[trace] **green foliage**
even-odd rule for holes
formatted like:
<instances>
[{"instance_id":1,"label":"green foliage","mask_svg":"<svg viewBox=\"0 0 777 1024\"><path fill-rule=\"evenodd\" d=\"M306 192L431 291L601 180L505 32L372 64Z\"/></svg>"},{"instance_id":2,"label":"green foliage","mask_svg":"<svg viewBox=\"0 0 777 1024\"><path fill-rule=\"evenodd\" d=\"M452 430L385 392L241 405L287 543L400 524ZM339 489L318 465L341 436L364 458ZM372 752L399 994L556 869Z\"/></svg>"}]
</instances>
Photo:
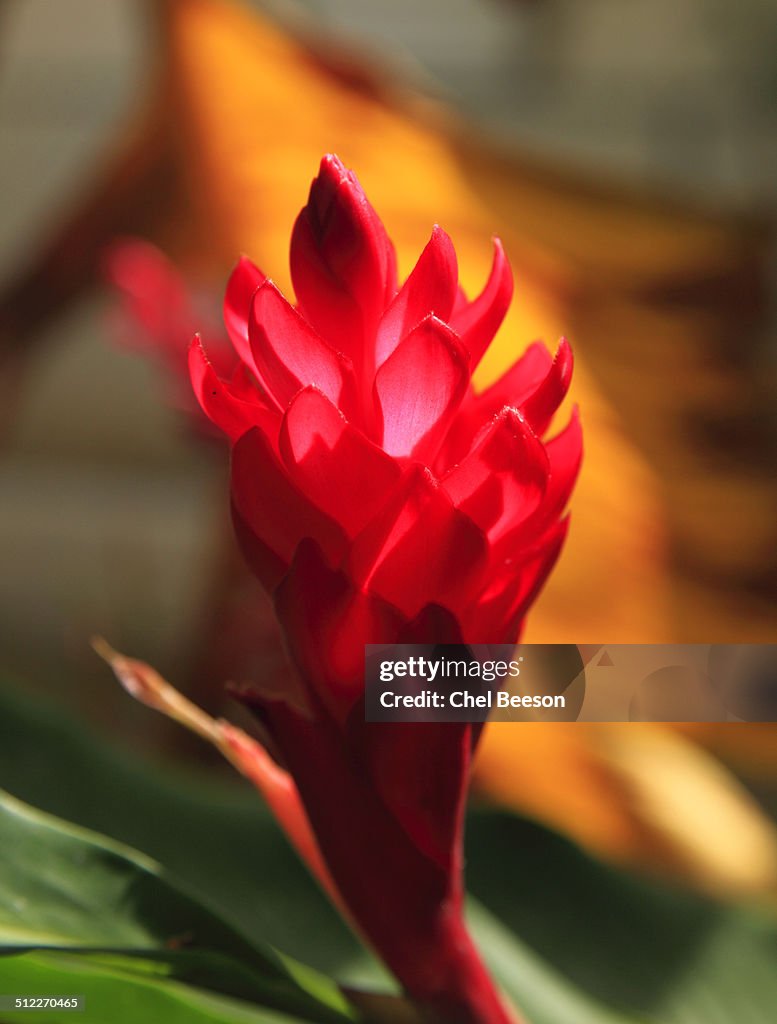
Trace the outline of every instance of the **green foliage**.
<instances>
[{"instance_id":1,"label":"green foliage","mask_svg":"<svg viewBox=\"0 0 777 1024\"><path fill-rule=\"evenodd\" d=\"M156 863L119 844L43 814L0 791L0 948L5 952L45 949L123 952L143 951L142 960L127 956L111 965L122 977L144 972L150 962L157 968L141 985L145 992L156 981L172 979L216 992L237 996L258 1005L293 1012L310 1021L342 1021L354 1018L335 985L256 941L252 943L170 882ZM8 956L0 964L0 978L20 970L18 962ZM88 974L104 978L105 964ZM57 962L43 961L53 971Z\"/></svg>"},{"instance_id":2,"label":"green foliage","mask_svg":"<svg viewBox=\"0 0 777 1024\"><path fill-rule=\"evenodd\" d=\"M179 981L159 970L153 960L110 958L84 954L38 953L0 959L0 983L4 992L20 993L76 995L84 997L84 1012L45 1010L30 1010L12 1017L30 1024L54 1024L58 1021L75 1022L110 1022L114 1024L137 1024L142 1021L170 1024L291 1024L300 1020L316 1020L325 1018L291 1016L262 1007L261 1000L254 1006Z\"/></svg>"},{"instance_id":3,"label":"green foliage","mask_svg":"<svg viewBox=\"0 0 777 1024\"><path fill-rule=\"evenodd\" d=\"M0 786L35 807L122 842L156 859L203 902L236 926L245 936L290 952L300 960L356 985L369 981L390 987L388 976L359 943L298 860L254 789L226 766L218 779L210 771L186 776L168 767L147 764L87 733L60 708L40 706L0 688Z\"/></svg>"},{"instance_id":4,"label":"green foliage","mask_svg":"<svg viewBox=\"0 0 777 1024\"><path fill-rule=\"evenodd\" d=\"M517 936L580 991L587 992L597 1003L619 1008L640 1020L668 1024L769 1024L777 1019L777 920L772 912L718 903L677 886L655 883L599 863L568 841L517 817L484 813L470 816L468 845L470 890L499 922L503 944ZM502 947L501 964L511 957Z\"/></svg>"}]
</instances>

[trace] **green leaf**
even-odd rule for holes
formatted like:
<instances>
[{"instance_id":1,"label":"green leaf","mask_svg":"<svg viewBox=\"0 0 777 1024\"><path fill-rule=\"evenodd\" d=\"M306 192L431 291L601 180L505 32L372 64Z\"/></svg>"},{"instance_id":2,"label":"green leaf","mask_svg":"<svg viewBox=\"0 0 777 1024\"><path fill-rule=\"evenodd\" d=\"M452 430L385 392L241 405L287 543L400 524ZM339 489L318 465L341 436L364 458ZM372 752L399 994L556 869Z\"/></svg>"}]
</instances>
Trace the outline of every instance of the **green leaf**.
<instances>
[{"instance_id":1,"label":"green leaf","mask_svg":"<svg viewBox=\"0 0 777 1024\"><path fill-rule=\"evenodd\" d=\"M538 987L531 983L537 961L551 967L570 990L587 994L592 1006L606 1007L636 1020L660 1024L773 1024L777 1009L777 923L773 913L715 902L691 892L614 869L590 857L572 843L530 822L508 814L480 811L469 815L468 888L479 900L474 906L473 931L501 984L542 1024L599 1024L598 1016L578 1010L563 1013L561 1001L549 1014L527 996ZM602 1024L611 1020L600 1011ZM526 971L526 952L532 954Z\"/></svg>"},{"instance_id":2,"label":"green leaf","mask_svg":"<svg viewBox=\"0 0 777 1024\"><path fill-rule=\"evenodd\" d=\"M268 943L327 974L354 985L375 985L385 990L396 989L393 979L356 938L302 866L254 789L229 768L186 775L167 764L151 765L91 734L68 716L66 708L40 704L0 686L0 785L31 805L118 840L155 858L178 880L249 939Z\"/></svg>"},{"instance_id":3,"label":"green leaf","mask_svg":"<svg viewBox=\"0 0 777 1024\"><path fill-rule=\"evenodd\" d=\"M29 1024L77 1024L81 1021L132 1024L159 1022L166 1024L292 1024L301 1018L235 1000L183 984L159 970L156 962L139 960L126 962L117 957L112 961L93 956L56 953L29 954L0 957L0 992L22 995L76 995L84 997L84 1013L62 1010L32 1010L10 1015Z\"/></svg>"},{"instance_id":4,"label":"green leaf","mask_svg":"<svg viewBox=\"0 0 777 1024\"><path fill-rule=\"evenodd\" d=\"M503 923L474 899L470 899L468 909L470 927L492 975L532 1024L637 1024L637 1018L627 1013L622 1014L610 1009L570 982L566 976L541 958L528 946L506 928Z\"/></svg>"},{"instance_id":5,"label":"green leaf","mask_svg":"<svg viewBox=\"0 0 777 1024\"><path fill-rule=\"evenodd\" d=\"M255 1001L262 1005L295 1012L312 1021L353 1019L336 986L262 944L251 942L173 885L154 862L117 843L54 819L0 792L0 950L42 947L158 951L155 962L172 976Z\"/></svg>"}]
</instances>

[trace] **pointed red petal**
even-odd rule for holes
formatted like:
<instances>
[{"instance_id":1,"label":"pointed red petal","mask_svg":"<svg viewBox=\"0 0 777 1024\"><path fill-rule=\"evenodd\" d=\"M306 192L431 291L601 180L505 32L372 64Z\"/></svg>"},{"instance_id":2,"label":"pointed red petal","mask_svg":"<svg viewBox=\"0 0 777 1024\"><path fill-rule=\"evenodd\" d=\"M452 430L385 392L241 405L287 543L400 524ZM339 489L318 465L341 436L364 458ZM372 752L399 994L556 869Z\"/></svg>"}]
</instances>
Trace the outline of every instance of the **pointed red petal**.
<instances>
[{"instance_id":1,"label":"pointed red petal","mask_svg":"<svg viewBox=\"0 0 777 1024\"><path fill-rule=\"evenodd\" d=\"M442 453L441 471L462 461L470 451L484 424L506 406L517 407L535 390L547 374L552 363L551 355L542 343L537 342L529 346L521 358L484 392L476 393L471 387L463 400L446 439Z\"/></svg>"},{"instance_id":2,"label":"pointed red petal","mask_svg":"<svg viewBox=\"0 0 777 1024\"><path fill-rule=\"evenodd\" d=\"M514 643L518 639L523 618L545 583L560 553L568 531L569 517L554 524L532 547L512 551L507 558L499 556L499 564L494 564L494 577L491 585L462 617L464 641L470 643Z\"/></svg>"},{"instance_id":3,"label":"pointed red petal","mask_svg":"<svg viewBox=\"0 0 777 1024\"><path fill-rule=\"evenodd\" d=\"M573 354L570 346L566 339L562 338L548 373L532 394L522 404L522 412L537 434L542 435L549 425L553 416L566 395L570 385L573 367Z\"/></svg>"},{"instance_id":4,"label":"pointed red petal","mask_svg":"<svg viewBox=\"0 0 777 1024\"><path fill-rule=\"evenodd\" d=\"M411 456L421 461L431 462L466 391L469 380L468 356L458 339L448 326L431 315L408 334L376 374L374 389L383 417L383 447L390 454L396 456Z\"/></svg>"},{"instance_id":5,"label":"pointed red petal","mask_svg":"<svg viewBox=\"0 0 777 1024\"><path fill-rule=\"evenodd\" d=\"M530 345L519 359L496 381L477 396L479 415L490 415L507 405L517 407L529 397L546 377L551 367L553 359L546 346L541 342L535 342Z\"/></svg>"},{"instance_id":6,"label":"pointed red petal","mask_svg":"<svg viewBox=\"0 0 777 1024\"><path fill-rule=\"evenodd\" d=\"M578 409L574 407L569 422L563 430L544 446L548 458L549 472L547 487L541 502L531 515L506 531L498 540L493 550L494 561L498 562L505 557L512 558L515 551L529 549L537 543L537 538L545 535L565 509L570 498L582 463L583 441Z\"/></svg>"},{"instance_id":7,"label":"pointed red petal","mask_svg":"<svg viewBox=\"0 0 777 1024\"><path fill-rule=\"evenodd\" d=\"M391 354L403 338L425 318L433 314L441 321L448 321L456 297L458 285L458 269L455 251L449 236L436 225L431 238L418 260L414 269L383 316L378 329L376 345L376 366L380 366Z\"/></svg>"},{"instance_id":8,"label":"pointed red petal","mask_svg":"<svg viewBox=\"0 0 777 1024\"><path fill-rule=\"evenodd\" d=\"M472 371L477 366L504 319L513 295L513 278L511 269L500 240L495 237L493 262L488 280L481 294L457 313L450 324L461 337L470 354Z\"/></svg>"},{"instance_id":9,"label":"pointed red petal","mask_svg":"<svg viewBox=\"0 0 777 1024\"><path fill-rule=\"evenodd\" d=\"M254 294L249 324L249 335L253 359L262 381L281 406L285 407L296 393L303 387L314 384L336 405L340 405L346 377L351 374L350 366L311 328L300 314L292 308L271 280L267 279Z\"/></svg>"},{"instance_id":10,"label":"pointed red petal","mask_svg":"<svg viewBox=\"0 0 777 1024\"><path fill-rule=\"evenodd\" d=\"M232 344L243 362L253 368L253 364L249 340L249 318L253 293L265 281L265 276L247 257L242 256L233 270L227 284L223 308L224 322Z\"/></svg>"},{"instance_id":11,"label":"pointed red petal","mask_svg":"<svg viewBox=\"0 0 777 1024\"><path fill-rule=\"evenodd\" d=\"M485 429L469 455L443 478L442 484L456 506L466 513L489 537L492 542L507 530L525 520L538 508L546 490L550 468L545 448L521 415L515 409L505 408Z\"/></svg>"},{"instance_id":12,"label":"pointed red petal","mask_svg":"<svg viewBox=\"0 0 777 1024\"><path fill-rule=\"evenodd\" d=\"M317 332L334 347L351 357L358 370L372 345L373 338L392 280L393 266L390 244L380 219L368 201L354 174L346 169L338 158L328 155L322 161L318 175L312 184L308 201L294 225L291 244L291 274L300 309Z\"/></svg>"},{"instance_id":13,"label":"pointed red petal","mask_svg":"<svg viewBox=\"0 0 777 1024\"><path fill-rule=\"evenodd\" d=\"M250 429L257 427L269 436L276 437L280 423L280 413L265 404L258 392L254 400L246 400L245 389L236 387L218 378L205 353L199 337L195 336L189 350L189 369L193 389L204 414L234 442Z\"/></svg>"}]
</instances>

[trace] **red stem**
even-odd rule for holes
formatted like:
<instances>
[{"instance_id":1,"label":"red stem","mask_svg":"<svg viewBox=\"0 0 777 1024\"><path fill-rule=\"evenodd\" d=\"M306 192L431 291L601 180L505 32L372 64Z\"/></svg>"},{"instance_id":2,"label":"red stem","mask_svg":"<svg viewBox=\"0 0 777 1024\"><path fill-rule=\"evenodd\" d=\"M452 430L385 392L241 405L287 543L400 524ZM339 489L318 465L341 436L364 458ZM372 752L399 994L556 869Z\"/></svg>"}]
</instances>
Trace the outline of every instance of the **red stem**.
<instances>
[{"instance_id":1,"label":"red stem","mask_svg":"<svg viewBox=\"0 0 777 1024\"><path fill-rule=\"evenodd\" d=\"M440 990L436 992L407 992L431 1021L447 1024L523 1024L523 1018L505 1004L482 960L461 918L458 914L446 930L446 948L436 951L437 960L445 962L447 972Z\"/></svg>"},{"instance_id":2,"label":"red stem","mask_svg":"<svg viewBox=\"0 0 777 1024\"><path fill-rule=\"evenodd\" d=\"M520 1019L508 1009L481 960L463 921L462 909L460 835L450 863L439 862L425 853L388 809L363 763L353 757L330 722L306 718L281 703L265 702L263 714L295 780L324 860L353 922L429 1020L441 1024L520 1024Z\"/></svg>"}]
</instances>

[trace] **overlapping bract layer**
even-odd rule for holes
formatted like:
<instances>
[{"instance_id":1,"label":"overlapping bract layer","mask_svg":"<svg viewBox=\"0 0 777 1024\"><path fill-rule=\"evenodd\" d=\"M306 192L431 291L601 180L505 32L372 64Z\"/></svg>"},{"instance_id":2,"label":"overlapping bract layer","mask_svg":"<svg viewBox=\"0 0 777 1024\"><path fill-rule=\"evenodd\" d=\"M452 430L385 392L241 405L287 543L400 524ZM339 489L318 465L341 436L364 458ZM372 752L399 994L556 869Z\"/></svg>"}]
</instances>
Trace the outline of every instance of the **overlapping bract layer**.
<instances>
[{"instance_id":1,"label":"overlapping bract layer","mask_svg":"<svg viewBox=\"0 0 777 1024\"><path fill-rule=\"evenodd\" d=\"M570 346L563 340L553 360L543 345L533 344L513 368L481 395L474 392L470 377L504 317L512 295L512 274L497 240L492 270L482 294L469 302L459 287L455 253L449 237L437 226L408 279L398 289L393 246L352 173L332 156L325 158L292 235L291 270L298 302L295 309L254 265L242 258L229 281L224 319L241 364L228 381L218 376L199 342L191 346L191 376L204 412L232 439L232 500L238 532L252 567L271 590L296 566L294 555L302 539L315 541L324 563L349 581L355 604L366 605L358 642L384 639L381 619L393 612L410 621L430 604L451 612L465 641L514 641L524 613L558 555L567 525L562 515L580 465L581 435L577 415L550 443L540 440L568 388L572 365Z\"/></svg>"}]
</instances>

